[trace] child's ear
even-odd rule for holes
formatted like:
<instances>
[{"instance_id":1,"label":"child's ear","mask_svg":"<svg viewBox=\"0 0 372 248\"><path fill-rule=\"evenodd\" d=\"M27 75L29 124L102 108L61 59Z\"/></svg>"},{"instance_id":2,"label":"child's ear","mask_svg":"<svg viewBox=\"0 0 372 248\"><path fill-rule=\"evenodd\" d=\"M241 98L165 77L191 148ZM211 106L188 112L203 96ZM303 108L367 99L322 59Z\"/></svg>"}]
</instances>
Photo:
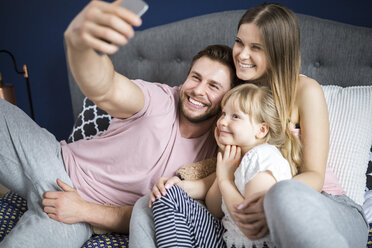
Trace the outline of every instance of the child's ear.
<instances>
[{"instance_id":1,"label":"child's ear","mask_svg":"<svg viewBox=\"0 0 372 248\"><path fill-rule=\"evenodd\" d=\"M267 123L262 123L261 122L260 127L257 134L256 133L256 138L260 139L265 138L269 131L269 127Z\"/></svg>"}]
</instances>

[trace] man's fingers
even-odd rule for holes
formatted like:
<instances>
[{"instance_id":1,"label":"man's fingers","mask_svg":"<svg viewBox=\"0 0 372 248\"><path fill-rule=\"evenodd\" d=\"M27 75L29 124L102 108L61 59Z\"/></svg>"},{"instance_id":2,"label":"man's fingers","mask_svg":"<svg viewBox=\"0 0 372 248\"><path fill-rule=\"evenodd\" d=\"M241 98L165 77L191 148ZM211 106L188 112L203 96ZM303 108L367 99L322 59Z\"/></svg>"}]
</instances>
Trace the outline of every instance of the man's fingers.
<instances>
[{"instance_id":1,"label":"man's fingers","mask_svg":"<svg viewBox=\"0 0 372 248\"><path fill-rule=\"evenodd\" d=\"M56 215L54 214L47 214L49 218L50 218L54 220L58 221Z\"/></svg>"},{"instance_id":2,"label":"man's fingers","mask_svg":"<svg viewBox=\"0 0 372 248\"><path fill-rule=\"evenodd\" d=\"M57 183L60 188L64 191L67 192L73 192L76 190L69 185L59 179L57 179Z\"/></svg>"},{"instance_id":3,"label":"man's fingers","mask_svg":"<svg viewBox=\"0 0 372 248\"><path fill-rule=\"evenodd\" d=\"M56 208L52 207L44 207L44 209L43 209L45 213L49 214L47 215L51 214L54 214L54 216L56 212Z\"/></svg>"},{"instance_id":4,"label":"man's fingers","mask_svg":"<svg viewBox=\"0 0 372 248\"><path fill-rule=\"evenodd\" d=\"M107 41L108 40L105 41L101 39L98 39L90 34L84 34L83 36L83 40L87 43L86 44L95 50L100 52L104 54L112 54L118 51L118 46L114 44Z\"/></svg>"},{"instance_id":5,"label":"man's fingers","mask_svg":"<svg viewBox=\"0 0 372 248\"><path fill-rule=\"evenodd\" d=\"M46 199L56 199L64 192L56 191L48 191L44 193L43 196Z\"/></svg>"},{"instance_id":6,"label":"man's fingers","mask_svg":"<svg viewBox=\"0 0 372 248\"><path fill-rule=\"evenodd\" d=\"M95 18L97 18L97 22L92 22L89 24L96 24L87 26L87 28L94 28L96 29L98 33L97 35L101 35L102 37L107 39L111 37L109 35L115 34L119 37L123 36L127 39L132 38L134 35L134 30L132 26L118 17L118 16L106 14L103 14L98 17ZM120 39L116 44L119 44ZM107 36L109 37L105 37L105 35ZM99 27L100 29L97 28Z\"/></svg>"},{"instance_id":7,"label":"man's fingers","mask_svg":"<svg viewBox=\"0 0 372 248\"><path fill-rule=\"evenodd\" d=\"M54 207L55 205L55 199L43 199L42 201L42 205L46 207L48 206L49 207Z\"/></svg>"}]
</instances>

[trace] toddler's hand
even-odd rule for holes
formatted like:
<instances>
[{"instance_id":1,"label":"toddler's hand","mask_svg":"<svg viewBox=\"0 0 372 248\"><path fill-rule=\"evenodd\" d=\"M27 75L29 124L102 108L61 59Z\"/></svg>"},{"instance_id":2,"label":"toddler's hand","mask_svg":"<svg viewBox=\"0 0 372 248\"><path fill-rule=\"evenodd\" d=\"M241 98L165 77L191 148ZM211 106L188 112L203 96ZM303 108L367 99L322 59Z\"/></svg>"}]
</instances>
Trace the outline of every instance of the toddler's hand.
<instances>
[{"instance_id":1,"label":"toddler's hand","mask_svg":"<svg viewBox=\"0 0 372 248\"><path fill-rule=\"evenodd\" d=\"M153 203L156 199L160 199L161 197L166 195L166 190L170 188L181 181L179 177L175 176L174 177L168 178L163 178L165 177L160 178L156 184L153 187L150 197L149 207L151 208Z\"/></svg>"},{"instance_id":2,"label":"toddler's hand","mask_svg":"<svg viewBox=\"0 0 372 248\"><path fill-rule=\"evenodd\" d=\"M240 162L241 156L241 148L236 146L226 145L224 151L222 155L222 152L218 152L217 157L217 163L216 172L218 180L226 180L234 181L234 173L235 171L238 167Z\"/></svg>"},{"instance_id":3,"label":"toddler's hand","mask_svg":"<svg viewBox=\"0 0 372 248\"><path fill-rule=\"evenodd\" d=\"M214 134L216 142L220 150L221 151L225 150L225 148L226 146L220 143L219 140L219 131L217 126L214 131Z\"/></svg>"}]
</instances>

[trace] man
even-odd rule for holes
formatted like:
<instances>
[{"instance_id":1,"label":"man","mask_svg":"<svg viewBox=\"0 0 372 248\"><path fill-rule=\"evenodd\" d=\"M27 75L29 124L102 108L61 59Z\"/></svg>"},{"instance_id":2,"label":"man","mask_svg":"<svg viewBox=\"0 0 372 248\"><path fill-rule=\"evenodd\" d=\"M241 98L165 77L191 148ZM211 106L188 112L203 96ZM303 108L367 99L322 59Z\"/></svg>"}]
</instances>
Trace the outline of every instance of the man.
<instances>
[{"instance_id":1,"label":"man","mask_svg":"<svg viewBox=\"0 0 372 248\"><path fill-rule=\"evenodd\" d=\"M72 72L82 92L96 104L115 118L106 132L98 137L69 144L57 142L54 136L34 123L19 109L0 100L0 182L26 198L29 208L9 235L0 243L0 247L80 247L92 234L92 226L103 228L118 232L128 233L130 217L134 203L140 197L150 192L152 186L160 176L170 177L182 165L214 156L216 151L213 135L213 126L220 109L220 102L223 96L231 87L235 76L235 72L230 48L220 45L210 46L198 53L194 58L187 79L181 87L171 87L157 83L150 83L139 80L132 81L115 72L109 57L96 53L111 54L117 51L117 44L124 45L133 34L132 25L140 25L140 19L128 10L118 7L118 0L112 4L93 0L71 23L65 33L68 61ZM58 185L63 191L58 191Z\"/></svg>"}]
</instances>

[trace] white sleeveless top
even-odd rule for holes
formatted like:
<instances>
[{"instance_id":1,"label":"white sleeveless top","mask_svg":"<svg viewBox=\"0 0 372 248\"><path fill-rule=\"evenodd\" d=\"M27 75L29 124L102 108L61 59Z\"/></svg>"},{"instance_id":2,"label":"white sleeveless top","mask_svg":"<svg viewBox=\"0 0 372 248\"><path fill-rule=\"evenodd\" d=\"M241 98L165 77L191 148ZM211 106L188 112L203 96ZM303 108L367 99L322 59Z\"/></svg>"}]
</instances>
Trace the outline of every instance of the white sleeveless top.
<instances>
[{"instance_id":1,"label":"white sleeveless top","mask_svg":"<svg viewBox=\"0 0 372 248\"><path fill-rule=\"evenodd\" d=\"M245 191L245 184L260 172L265 171L270 171L276 180L277 182L284 180L291 179L292 177L289 163L275 146L267 144L261 144L263 145L256 146L244 155L239 166L234 174L235 178L235 184L240 192L244 197ZM223 200L222 202L222 210L225 215L222 220L223 225L227 231L224 233L223 238L227 246L231 248L233 244L236 248L243 247L250 247L254 244L258 247L262 247L264 242L270 247L273 247L268 235L261 239L257 240L250 240L241 232L234 222L230 215Z\"/></svg>"}]
</instances>

